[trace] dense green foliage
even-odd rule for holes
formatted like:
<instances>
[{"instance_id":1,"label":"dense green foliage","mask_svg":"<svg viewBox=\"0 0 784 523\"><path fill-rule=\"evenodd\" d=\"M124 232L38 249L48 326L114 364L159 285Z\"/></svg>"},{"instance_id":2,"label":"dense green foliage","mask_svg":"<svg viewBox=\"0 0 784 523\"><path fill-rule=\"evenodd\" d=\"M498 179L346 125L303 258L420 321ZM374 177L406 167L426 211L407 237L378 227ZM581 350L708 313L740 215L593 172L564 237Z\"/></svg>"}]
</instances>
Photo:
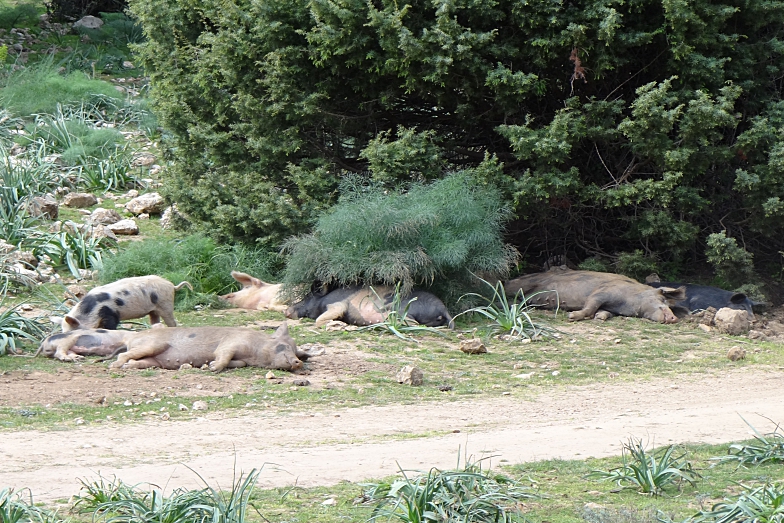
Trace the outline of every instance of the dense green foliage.
<instances>
[{"instance_id":1,"label":"dense green foliage","mask_svg":"<svg viewBox=\"0 0 784 523\"><path fill-rule=\"evenodd\" d=\"M339 181L348 173L363 173L392 186L401 181L430 180L494 157L503 168L490 173L520 217L509 230L513 243L532 258L544 257L551 252L571 252L577 260L595 253L614 260L618 253L639 251L668 264L703 257L707 235L725 230L728 239L742 236L747 250L777 258L783 243L784 189L780 151L784 148L784 102L780 102L784 64L784 1L733 0L681 2L655 0L518 2L508 0L440 1L346 0L133 0L130 5L149 39L138 48L152 80L154 101L164 125L171 131L170 149L175 163L168 180L169 194L196 221L225 237L274 244L292 233L301 233L334 201Z\"/></svg>"},{"instance_id":2,"label":"dense green foliage","mask_svg":"<svg viewBox=\"0 0 784 523\"><path fill-rule=\"evenodd\" d=\"M461 287L473 279L471 273L479 272L492 275L505 275L517 259L517 252L502 242L502 224L507 213L496 190L489 186L478 185L469 171L462 171L427 185L412 185L406 192L388 191L377 185L344 185L340 202L318 220L313 233L288 239L283 248L290 253L283 282L289 287L318 281L328 285L339 284L401 284L401 290L405 295L415 286L438 286L442 297L456 299Z\"/></svg>"}]
</instances>

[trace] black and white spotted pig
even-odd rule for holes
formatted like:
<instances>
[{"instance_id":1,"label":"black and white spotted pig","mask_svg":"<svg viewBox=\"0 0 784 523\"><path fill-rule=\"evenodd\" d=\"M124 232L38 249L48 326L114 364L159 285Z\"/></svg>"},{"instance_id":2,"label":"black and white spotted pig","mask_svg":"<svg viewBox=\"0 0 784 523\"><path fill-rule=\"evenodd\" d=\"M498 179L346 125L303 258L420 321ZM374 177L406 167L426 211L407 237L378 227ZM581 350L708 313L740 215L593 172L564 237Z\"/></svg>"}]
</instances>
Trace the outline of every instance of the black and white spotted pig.
<instances>
[{"instance_id":1,"label":"black and white spotted pig","mask_svg":"<svg viewBox=\"0 0 784 523\"><path fill-rule=\"evenodd\" d=\"M154 275L120 279L112 283L94 288L61 320L62 330L66 332L78 329L117 329L118 324L124 320L139 318L149 315L151 325L159 323L161 319L167 326L174 327L176 323L173 312L175 292L185 286L192 290L191 284L183 282L176 286L167 280Z\"/></svg>"}]
</instances>

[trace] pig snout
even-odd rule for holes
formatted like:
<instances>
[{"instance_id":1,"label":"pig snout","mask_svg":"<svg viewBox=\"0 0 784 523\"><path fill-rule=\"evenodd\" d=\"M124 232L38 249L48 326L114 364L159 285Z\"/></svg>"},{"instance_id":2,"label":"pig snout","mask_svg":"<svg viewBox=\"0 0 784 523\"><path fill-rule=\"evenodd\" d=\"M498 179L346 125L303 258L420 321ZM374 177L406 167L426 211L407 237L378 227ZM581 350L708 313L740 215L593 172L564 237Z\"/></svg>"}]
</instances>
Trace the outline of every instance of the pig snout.
<instances>
[{"instance_id":1,"label":"pig snout","mask_svg":"<svg viewBox=\"0 0 784 523\"><path fill-rule=\"evenodd\" d=\"M670 308L665 307L656 311L652 319L660 323L668 324L677 323L678 319L676 315L672 312Z\"/></svg>"},{"instance_id":2,"label":"pig snout","mask_svg":"<svg viewBox=\"0 0 784 523\"><path fill-rule=\"evenodd\" d=\"M285 313L284 313L287 318L292 319L296 319L300 318L298 310L292 306L291 306L286 309Z\"/></svg>"}]
</instances>

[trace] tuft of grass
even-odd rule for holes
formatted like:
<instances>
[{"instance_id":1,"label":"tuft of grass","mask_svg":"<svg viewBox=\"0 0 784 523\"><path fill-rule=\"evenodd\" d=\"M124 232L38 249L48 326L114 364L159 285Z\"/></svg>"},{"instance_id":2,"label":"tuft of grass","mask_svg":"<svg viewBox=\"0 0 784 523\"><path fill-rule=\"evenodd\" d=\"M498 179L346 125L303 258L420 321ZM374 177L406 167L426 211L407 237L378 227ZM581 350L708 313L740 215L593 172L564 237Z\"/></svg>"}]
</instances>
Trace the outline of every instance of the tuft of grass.
<instances>
[{"instance_id":1,"label":"tuft of grass","mask_svg":"<svg viewBox=\"0 0 784 523\"><path fill-rule=\"evenodd\" d=\"M48 334L49 330L38 318L29 318L22 316L19 312L22 302L9 307L4 306L7 294L8 282L5 282L0 292L0 357L8 352L17 353L17 344L19 340L28 340L34 342L39 342Z\"/></svg>"},{"instance_id":2,"label":"tuft of grass","mask_svg":"<svg viewBox=\"0 0 784 523\"><path fill-rule=\"evenodd\" d=\"M4 106L17 116L25 117L37 114L54 113L57 109L58 104L71 104L89 101L96 98L96 95L122 100L123 95L116 91L112 85L104 81L92 79L80 72L73 72L64 76L60 74L51 59L11 73L0 91L0 99L4 101Z\"/></svg>"},{"instance_id":3,"label":"tuft of grass","mask_svg":"<svg viewBox=\"0 0 784 523\"><path fill-rule=\"evenodd\" d=\"M691 462L684 460L685 454L674 455L676 449L674 445L647 451L641 439L630 438L622 447L622 465L607 471L595 470L585 477L596 479L615 482L621 489L632 488L642 493L652 495L662 495L668 486L678 484L684 481L694 486L701 477L692 467Z\"/></svg>"},{"instance_id":4,"label":"tuft of grass","mask_svg":"<svg viewBox=\"0 0 784 523\"><path fill-rule=\"evenodd\" d=\"M408 319L408 313L412 302L416 300L416 297L412 299L402 308L402 295L400 287L400 283L398 283L395 288L392 300L388 306L376 306L378 312L386 314L384 321L359 328L358 331L364 331L368 330L377 331L387 331L404 340L419 342L405 334L414 333L431 333L443 336L445 335L436 328L420 325ZM377 299L377 303L383 303L384 299L378 295L373 287L369 287Z\"/></svg>"},{"instance_id":5,"label":"tuft of grass","mask_svg":"<svg viewBox=\"0 0 784 523\"><path fill-rule=\"evenodd\" d=\"M426 474L410 477L404 470L400 469L401 478L389 483L367 484L364 496L367 501L376 503L369 521L390 520L412 523L458 521L507 523L527 521L517 505L523 500L539 497L536 493L510 477L482 469L482 460L473 462L469 460L462 469L458 466L457 470L445 471L433 468Z\"/></svg>"},{"instance_id":6,"label":"tuft of grass","mask_svg":"<svg viewBox=\"0 0 784 523\"><path fill-rule=\"evenodd\" d=\"M494 321L490 326L493 330L499 330L508 335L517 338L537 339L546 336L559 337L554 329L533 320L530 313L537 308L529 304L526 298L520 291L510 304L504 290L503 282L499 281L494 285L484 279L478 278L493 291L492 297L488 298L477 293L469 293L462 295L459 301L467 297L474 297L486 300L487 304L470 308L454 317L470 313L476 313Z\"/></svg>"},{"instance_id":7,"label":"tuft of grass","mask_svg":"<svg viewBox=\"0 0 784 523\"><path fill-rule=\"evenodd\" d=\"M747 444L739 443L730 445L727 455L711 458L714 461L721 463L733 462L738 464L738 466L751 465L759 465L770 462L773 463L780 463L784 462L784 434L780 430L780 425L776 424L773 432L763 435L747 421L741 415L741 419L753 430L756 443L752 444Z\"/></svg>"},{"instance_id":8,"label":"tuft of grass","mask_svg":"<svg viewBox=\"0 0 784 523\"><path fill-rule=\"evenodd\" d=\"M780 482L771 482L755 488L740 485L746 489L736 500L728 499L716 504L709 510L700 512L688 520L691 523L781 523L784 519L784 484Z\"/></svg>"}]
</instances>

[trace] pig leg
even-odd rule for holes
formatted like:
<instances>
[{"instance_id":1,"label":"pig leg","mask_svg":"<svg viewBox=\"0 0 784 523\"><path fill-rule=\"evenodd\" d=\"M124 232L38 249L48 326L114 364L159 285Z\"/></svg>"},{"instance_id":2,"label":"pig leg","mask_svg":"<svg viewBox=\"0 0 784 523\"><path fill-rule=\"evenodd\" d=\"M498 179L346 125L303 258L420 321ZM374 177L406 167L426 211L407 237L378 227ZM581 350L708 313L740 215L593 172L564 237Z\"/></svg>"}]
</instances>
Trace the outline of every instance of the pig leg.
<instances>
[{"instance_id":1,"label":"pig leg","mask_svg":"<svg viewBox=\"0 0 784 523\"><path fill-rule=\"evenodd\" d=\"M176 327L177 324L172 311L168 310L160 310L160 316L167 327Z\"/></svg>"},{"instance_id":2,"label":"pig leg","mask_svg":"<svg viewBox=\"0 0 784 523\"><path fill-rule=\"evenodd\" d=\"M608 311L604 310L600 310L595 313L594 318L596 320L605 321L613 317L615 315L614 314Z\"/></svg>"},{"instance_id":3,"label":"pig leg","mask_svg":"<svg viewBox=\"0 0 784 523\"><path fill-rule=\"evenodd\" d=\"M230 361L227 367L228 368L239 368L247 366L247 365L244 361L240 360L233 360L231 361Z\"/></svg>"},{"instance_id":4,"label":"pig leg","mask_svg":"<svg viewBox=\"0 0 784 523\"><path fill-rule=\"evenodd\" d=\"M210 370L214 372L219 372L230 366L230 364L238 348L236 342L223 342L218 345L215 350L215 358L209 365Z\"/></svg>"},{"instance_id":5,"label":"pig leg","mask_svg":"<svg viewBox=\"0 0 784 523\"><path fill-rule=\"evenodd\" d=\"M145 369L150 368L161 367L157 360L151 357L143 358L138 360L132 359L122 365L122 369Z\"/></svg>"},{"instance_id":6,"label":"pig leg","mask_svg":"<svg viewBox=\"0 0 784 523\"><path fill-rule=\"evenodd\" d=\"M149 314L150 322L151 326L159 324L161 320L159 313L156 311L150 311Z\"/></svg>"},{"instance_id":7,"label":"pig leg","mask_svg":"<svg viewBox=\"0 0 784 523\"><path fill-rule=\"evenodd\" d=\"M603 304L603 301L595 297L589 297L586 301L584 306L581 310L570 312L568 319L571 321L578 321L593 317Z\"/></svg>"},{"instance_id":8,"label":"pig leg","mask_svg":"<svg viewBox=\"0 0 784 523\"><path fill-rule=\"evenodd\" d=\"M53 357L58 360L63 361L67 361L74 362L79 360L84 359L84 357L69 350L65 350L58 348Z\"/></svg>"},{"instance_id":9,"label":"pig leg","mask_svg":"<svg viewBox=\"0 0 784 523\"><path fill-rule=\"evenodd\" d=\"M328 305L326 311L316 319L315 326L319 327L332 320L337 320L343 317L348 310L348 303L344 302L336 302Z\"/></svg>"},{"instance_id":10,"label":"pig leg","mask_svg":"<svg viewBox=\"0 0 784 523\"><path fill-rule=\"evenodd\" d=\"M136 345L132 347L129 343L128 349L125 353L119 354L117 360L110 365L110 368L121 368L131 360L142 360L146 358L152 359L152 358L168 349L170 345L168 343L160 344L153 340L144 345Z\"/></svg>"}]
</instances>

